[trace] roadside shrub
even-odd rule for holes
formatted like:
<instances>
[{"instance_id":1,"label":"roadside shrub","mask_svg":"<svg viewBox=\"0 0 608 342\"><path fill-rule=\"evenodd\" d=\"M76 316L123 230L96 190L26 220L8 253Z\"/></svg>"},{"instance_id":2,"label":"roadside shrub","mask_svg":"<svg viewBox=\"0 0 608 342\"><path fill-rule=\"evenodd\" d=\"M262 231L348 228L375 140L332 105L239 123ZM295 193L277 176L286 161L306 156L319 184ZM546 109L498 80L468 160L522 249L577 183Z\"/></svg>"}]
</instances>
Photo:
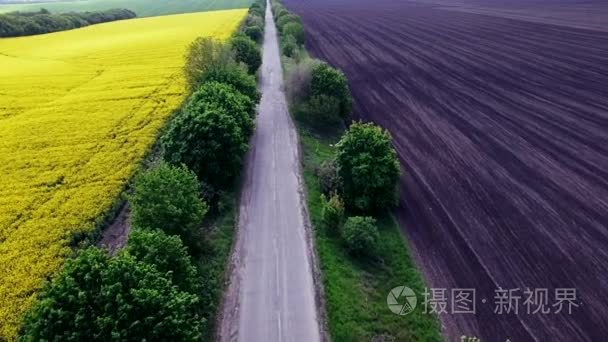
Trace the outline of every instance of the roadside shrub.
<instances>
[{"instance_id":1,"label":"roadside shrub","mask_svg":"<svg viewBox=\"0 0 608 342\"><path fill-rule=\"evenodd\" d=\"M227 67L212 67L203 74L200 82L205 83L214 81L227 84L235 88L236 90L245 95L255 104L259 102L260 98L260 94L258 90L254 76L248 74L246 70L238 65L237 64Z\"/></svg>"},{"instance_id":2,"label":"roadside shrub","mask_svg":"<svg viewBox=\"0 0 608 342\"><path fill-rule=\"evenodd\" d=\"M243 29L243 32L247 37L256 42L259 43L262 41L263 35L263 31L261 27L257 26L248 26Z\"/></svg>"},{"instance_id":3,"label":"roadside shrub","mask_svg":"<svg viewBox=\"0 0 608 342\"><path fill-rule=\"evenodd\" d=\"M316 171L316 174L319 180L320 184L321 192L326 195L334 193L338 193L341 189L341 180L338 174L336 159L331 159L326 161L325 161L320 165Z\"/></svg>"},{"instance_id":4,"label":"roadside shrub","mask_svg":"<svg viewBox=\"0 0 608 342\"><path fill-rule=\"evenodd\" d=\"M250 5L249 10L250 12L257 9L263 9L263 4L258 2L254 2Z\"/></svg>"},{"instance_id":5,"label":"roadside shrub","mask_svg":"<svg viewBox=\"0 0 608 342\"><path fill-rule=\"evenodd\" d=\"M256 8L252 9L250 9L249 13L251 16L262 17L263 19L264 15L264 11Z\"/></svg>"},{"instance_id":6,"label":"roadside shrub","mask_svg":"<svg viewBox=\"0 0 608 342\"><path fill-rule=\"evenodd\" d=\"M391 144L391 138L388 132L371 123L353 123L337 144L337 159L338 173L342 181L343 199L349 209L361 212L380 211L396 204L397 196L397 184L401 173L395 151Z\"/></svg>"},{"instance_id":7,"label":"roadside shrub","mask_svg":"<svg viewBox=\"0 0 608 342\"><path fill-rule=\"evenodd\" d=\"M178 114L170 123L166 133L162 138L162 144L165 150L165 159L174 164L184 163L198 175L199 179L211 185L215 188L222 188L230 184L241 169L243 155L247 149L247 138L241 129L236 119L224 110L218 108L214 109L207 109L207 106L198 106L194 104L187 104L189 110L185 110Z\"/></svg>"},{"instance_id":8,"label":"roadside shrub","mask_svg":"<svg viewBox=\"0 0 608 342\"><path fill-rule=\"evenodd\" d=\"M264 5L257 3L253 3L250 7L248 11L250 15L262 17L263 19L264 15L264 11L265 9Z\"/></svg>"},{"instance_id":9,"label":"roadside shrub","mask_svg":"<svg viewBox=\"0 0 608 342\"><path fill-rule=\"evenodd\" d=\"M200 37L191 43L187 51L184 72L188 88L192 90L199 84L201 79L206 72L213 68L220 68L229 67L235 64L234 54L228 45L209 37Z\"/></svg>"},{"instance_id":10,"label":"roadside shrub","mask_svg":"<svg viewBox=\"0 0 608 342\"><path fill-rule=\"evenodd\" d=\"M197 271L187 250L179 236L173 235L167 235L161 231L147 231L135 229L130 232L128 243L124 251L137 260L149 264L154 265L157 270L178 287L180 291L196 294L200 291L200 280Z\"/></svg>"},{"instance_id":11,"label":"roadside shrub","mask_svg":"<svg viewBox=\"0 0 608 342\"><path fill-rule=\"evenodd\" d=\"M340 105L340 109L339 113L342 118L347 118L352 109L352 98L345 75L340 71L331 67L325 63L319 63L312 70L311 75L310 92L311 96L320 95L332 96L339 100Z\"/></svg>"},{"instance_id":12,"label":"roadside shrub","mask_svg":"<svg viewBox=\"0 0 608 342\"><path fill-rule=\"evenodd\" d=\"M234 118L238 124L243 134L248 139L253 131L255 112L255 104L246 96L242 94L230 85L214 81L202 83L196 92L194 92L184 108L185 111L203 112L209 109L220 109Z\"/></svg>"},{"instance_id":13,"label":"roadside shrub","mask_svg":"<svg viewBox=\"0 0 608 342\"><path fill-rule=\"evenodd\" d=\"M322 206L321 217L324 225L327 229L336 230L340 229L344 221L344 212L345 212L343 203L340 197L335 193L327 200L326 196L322 194L321 197Z\"/></svg>"},{"instance_id":14,"label":"roadside shrub","mask_svg":"<svg viewBox=\"0 0 608 342\"><path fill-rule=\"evenodd\" d=\"M276 19L276 25L280 33L281 32L284 25L290 22L293 22L301 24L301 20L300 17L292 13L287 13L289 14L283 15L279 18Z\"/></svg>"},{"instance_id":15,"label":"roadside shrub","mask_svg":"<svg viewBox=\"0 0 608 342\"><path fill-rule=\"evenodd\" d=\"M375 219L371 217L354 216L347 219L341 230L343 239L349 251L354 254L364 255L373 253L379 237Z\"/></svg>"},{"instance_id":16,"label":"roadside shrub","mask_svg":"<svg viewBox=\"0 0 608 342\"><path fill-rule=\"evenodd\" d=\"M244 63L248 68L248 72L251 74L255 74L262 62L260 50L253 40L245 36L237 36L232 38L230 42L233 50L235 54L235 61Z\"/></svg>"},{"instance_id":17,"label":"roadside shrub","mask_svg":"<svg viewBox=\"0 0 608 342\"><path fill-rule=\"evenodd\" d=\"M262 15L258 15L250 13L246 18L245 23L245 27L254 26L259 27L263 32L264 28L264 20Z\"/></svg>"},{"instance_id":18,"label":"roadside shrub","mask_svg":"<svg viewBox=\"0 0 608 342\"><path fill-rule=\"evenodd\" d=\"M160 230L172 235L179 235L189 246L196 247L199 240L199 227L205 214L208 210L208 205L199 198L199 185L196 175L184 166L175 167L163 162L157 166L137 176L135 182L133 193L129 199L131 206L131 222L133 227L154 230Z\"/></svg>"},{"instance_id":19,"label":"roadside shrub","mask_svg":"<svg viewBox=\"0 0 608 342\"><path fill-rule=\"evenodd\" d=\"M37 301L25 318L21 333L21 339L27 341L84 341L93 339L103 341L117 340L130 341L157 341L162 340L193 341L201 338L204 320L195 313L200 305L196 295L180 291L151 265L137 261L126 253L122 253L110 259L105 251L92 247L80 252L76 258L67 261L64 267L39 295Z\"/></svg>"},{"instance_id":20,"label":"roadside shrub","mask_svg":"<svg viewBox=\"0 0 608 342\"><path fill-rule=\"evenodd\" d=\"M340 114L340 102L335 97L323 95L316 95L311 97L306 101L301 104L298 108L297 113L298 118L318 128L328 128L339 123L341 119Z\"/></svg>"},{"instance_id":21,"label":"roadside shrub","mask_svg":"<svg viewBox=\"0 0 608 342\"><path fill-rule=\"evenodd\" d=\"M283 55L284 55L291 58L291 57L295 57L298 47L296 43L296 39L291 35L286 35L282 40L282 49Z\"/></svg>"},{"instance_id":22,"label":"roadside shrub","mask_svg":"<svg viewBox=\"0 0 608 342\"><path fill-rule=\"evenodd\" d=\"M282 16L289 15L290 13L287 9L280 5L278 6L277 7L275 13L275 22L281 18Z\"/></svg>"},{"instance_id":23,"label":"roadside shrub","mask_svg":"<svg viewBox=\"0 0 608 342\"><path fill-rule=\"evenodd\" d=\"M276 25L279 30L279 32L283 32L283 27L288 23L289 23L293 22L302 25L301 20L299 16L289 13L291 14L284 15L278 19L276 21Z\"/></svg>"},{"instance_id":24,"label":"roadside shrub","mask_svg":"<svg viewBox=\"0 0 608 342\"><path fill-rule=\"evenodd\" d=\"M298 45L303 45L304 43L305 37L303 28L301 24L296 22L288 22L283 26L282 33L284 36L290 35L294 37Z\"/></svg>"},{"instance_id":25,"label":"roadside shrub","mask_svg":"<svg viewBox=\"0 0 608 342\"><path fill-rule=\"evenodd\" d=\"M310 96L310 87L312 76L312 71L319 62L318 60L306 59L300 63L296 63L291 69L286 78L285 85L290 103L299 104Z\"/></svg>"}]
</instances>

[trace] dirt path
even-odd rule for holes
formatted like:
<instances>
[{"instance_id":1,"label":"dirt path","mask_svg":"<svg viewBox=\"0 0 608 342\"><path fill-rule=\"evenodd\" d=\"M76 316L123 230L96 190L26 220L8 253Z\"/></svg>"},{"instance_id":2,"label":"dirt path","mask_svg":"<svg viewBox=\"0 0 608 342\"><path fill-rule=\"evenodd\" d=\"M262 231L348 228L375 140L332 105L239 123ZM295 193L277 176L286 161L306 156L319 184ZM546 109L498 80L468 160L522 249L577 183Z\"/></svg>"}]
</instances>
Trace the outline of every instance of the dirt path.
<instances>
[{"instance_id":1,"label":"dirt path","mask_svg":"<svg viewBox=\"0 0 608 342\"><path fill-rule=\"evenodd\" d=\"M114 254L126 244L127 239L130 229L130 224L129 220L130 212L130 206L125 202L121 207L117 216L107 228L103 230L102 237L98 244L99 247L105 248L112 254Z\"/></svg>"},{"instance_id":2,"label":"dirt path","mask_svg":"<svg viewBox=\"0 0 608 342\"><path fill-rule=\"evenodd\" d=\"M301 194L300 167L297 134L288 112L283 86L283 78L275 26L269 5L266 14L266 21L261 82L262 97L256 124L256 131L251 143L251 150L247 158L244 182L241 195L238 236L232 260L230 284L227 290L219 336L221 341L301 341L312 342L320 340L312 268L311 250L304 215L304 203Z\"/></svg>"}]
</instances>

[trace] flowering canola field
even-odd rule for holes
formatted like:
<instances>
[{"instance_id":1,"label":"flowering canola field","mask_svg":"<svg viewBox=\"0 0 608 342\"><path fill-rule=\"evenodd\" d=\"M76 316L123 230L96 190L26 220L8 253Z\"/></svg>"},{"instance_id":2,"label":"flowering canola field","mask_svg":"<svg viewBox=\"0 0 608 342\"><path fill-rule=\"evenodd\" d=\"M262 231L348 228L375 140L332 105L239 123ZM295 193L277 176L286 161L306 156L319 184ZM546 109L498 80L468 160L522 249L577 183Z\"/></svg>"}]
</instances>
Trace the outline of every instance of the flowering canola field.
<instances>
[{"instance_id":1,"label":"flowering canola field","mask_svg":"<svg viewBox=\"0 0 608 342\"><path fill-rule=\"evenodd\" d=\"M69 243L74 234L90 232L100 218L113 204L155 140L158 131L183 98L185 82L181 70L186 46L198 36L212 36L222 39L228 38L244 17L246 9L197 13L129 20L91 26L81 29L23 38L0 39L0 182L0 340L15 338L22 314L30 307L36 293L70 253Z\"/></svg>"}]
</instances>

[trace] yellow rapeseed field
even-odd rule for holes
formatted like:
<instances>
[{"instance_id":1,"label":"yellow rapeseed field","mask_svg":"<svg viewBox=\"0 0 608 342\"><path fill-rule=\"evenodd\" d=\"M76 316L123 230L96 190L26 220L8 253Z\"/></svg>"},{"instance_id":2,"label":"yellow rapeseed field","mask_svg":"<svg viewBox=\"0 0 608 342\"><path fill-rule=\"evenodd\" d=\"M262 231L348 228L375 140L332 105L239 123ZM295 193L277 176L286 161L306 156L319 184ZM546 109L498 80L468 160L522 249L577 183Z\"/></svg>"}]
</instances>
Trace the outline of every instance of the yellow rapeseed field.
<instances>
[{"instance_id":1,"label":"yellow rapeseed field","mask_svg":"<svg viewBox=\"0 0 608 342\"><path fill-rule=\"evenodd\" d=\"M14 339L23 313L30 307L36 293L70 253L69 243L75 233L90 232L100 218L113 204L153 143L159 129L183 99L185 84L181 70L186 46L198 36L212 36L224 40L234 31L247 12L243 9L188 14L129 20L96 25L76 30L22 38L0 39L0 340Z\"/></svg>"}]
</instances>

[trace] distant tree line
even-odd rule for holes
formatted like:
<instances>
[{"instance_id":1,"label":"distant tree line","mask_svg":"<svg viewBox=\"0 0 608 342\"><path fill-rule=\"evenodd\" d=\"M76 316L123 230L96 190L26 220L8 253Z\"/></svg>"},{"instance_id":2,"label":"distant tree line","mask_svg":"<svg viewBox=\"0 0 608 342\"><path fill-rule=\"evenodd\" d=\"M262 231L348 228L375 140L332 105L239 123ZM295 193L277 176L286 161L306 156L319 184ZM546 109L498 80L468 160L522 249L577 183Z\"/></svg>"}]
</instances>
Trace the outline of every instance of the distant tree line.
<instances>
[{"instance_id":1,"label":"distant tree line","mask_svg":"<svg viewBox=\"0 0 608 342\"><path fill-rule=\"evenodd\" d=\"M41 34L78 28L100 23L133 18L137 15L128 9L111 9L103 11L87 12L51 13L44 8L36 12L13 12L0 14L0 37L15 37Z\"/></svg>"}]
</instances>

